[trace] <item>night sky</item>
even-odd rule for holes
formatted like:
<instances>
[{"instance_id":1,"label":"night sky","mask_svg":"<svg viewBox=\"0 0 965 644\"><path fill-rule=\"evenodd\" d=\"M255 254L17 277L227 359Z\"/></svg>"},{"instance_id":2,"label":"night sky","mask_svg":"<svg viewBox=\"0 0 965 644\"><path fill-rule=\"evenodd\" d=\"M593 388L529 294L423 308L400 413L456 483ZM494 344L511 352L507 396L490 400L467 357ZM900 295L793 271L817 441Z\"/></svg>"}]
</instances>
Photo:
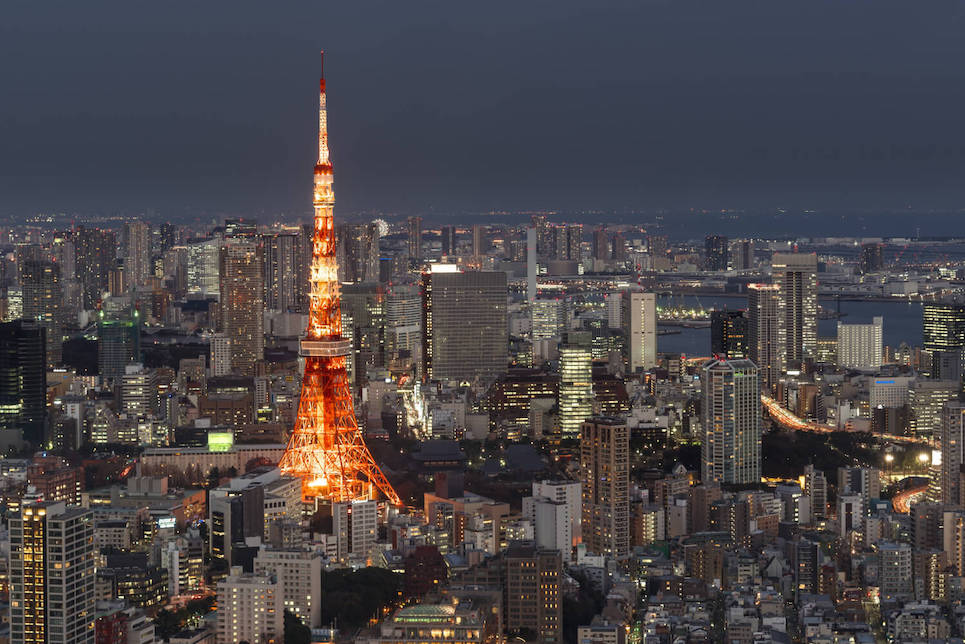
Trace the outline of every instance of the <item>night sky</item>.
<instances>
[{"instance_id":1,"label":"night sky","mask_svg":"<svg viewBox=\"0 0 965 644\"><path fill-rule=\"evenodd\" d=\"M332 147L339 213L371 211L454 213L506 209L627 210L707 208L956 209L965 206L965 2L944 0L572 1L300 1L102 2L7 0L0 7L0 216L41 212L148 212L171 218L198 214L301 215L309 211L319 49L325 48Z\"/></svg>"}]
</instances>

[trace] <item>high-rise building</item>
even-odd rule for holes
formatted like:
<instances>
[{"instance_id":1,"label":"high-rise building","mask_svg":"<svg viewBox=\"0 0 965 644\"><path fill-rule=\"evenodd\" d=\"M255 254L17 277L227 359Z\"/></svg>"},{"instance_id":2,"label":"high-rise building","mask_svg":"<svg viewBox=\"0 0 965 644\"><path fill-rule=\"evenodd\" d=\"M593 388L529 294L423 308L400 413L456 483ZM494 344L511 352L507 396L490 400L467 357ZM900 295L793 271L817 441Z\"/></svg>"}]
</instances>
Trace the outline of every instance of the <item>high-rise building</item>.
<instances>
[{"instance_id":1,"label":"high-rise building","mask_svg":"<svg viewBox=\"0 0 965 644\"><path fill-rule=\"evenodd\" d=\"M113 232L82 227L78 227L74 233L77 276L83 287L84 305L85 309L93 309L107 290L110 272L116 264L116 254L117 248L116 237Z\"/></svg>"},{"instance_id":2,"label":"high-rise building","mask_svg":"<svg viewBox=\"0 0 965 644\"><path fill-rule=\"evenodd\" d=\"M124 373L126 366L141 362L140 341L140 328L141 320L140 313L136 308L125 313L121 312L110 314L100 310L97 324L98 344L98 370L102 379L113 381L121 377Z\"/></svg>"},{"instance_id":3,"label":"high-rise building","mask_svg":"<svg viewBox=\"0 0 965 644\"><path fill-rule=\"evenodd\" d=\"M804 474L804 494L810 498L811 506L811 515L813 519L822 519L827 517L828 494L827 481L822 470L817 470L811 463L805 467Z\"/></svg>"},{"instance_id":4,"label":"high-rise building","mask_svg":"<svg viewBox=\"0 0 965 644\"><path fill-rule=\"evenodd\" d=\"M592 417L583 424L580 439L580 463L583 505L582 510L582 530L583 542L589 552L610 557L621 557L629 552L630 510L629 501L629 430L624 420L607 417Z\"/></svg>"},{"instance_id":5,"label":"high-rise building","mask_svg":"<svg viewBox=\"0 0 965 644\"><path fill-rule=\"evenodd\" d=\"M769 395L773 394L784 371L786 351L784 316L785 302L781 295L781 289L779 285L751 284L748 288L748 356L760 369L762 388Z\"/></svg>"},{"instance_id":6,"label":"high-rise building","mask_svg":"<svg viewBox=\"0 0 965 644\"><path fill-rule=\"evenodd\" d=\"M417 216L412 216L407 219L408 229L408 254L411 260L422 260L422 218Z\"/></svg>"},{"instance_id":7,"label":"high-rise building","mask_svg":"<svg viewBox=\"0 0 965 644\"><path fill-rule=\"evenodd\" d=\"M943 406L942 414L941 437L941 480L940 484L941 502L947 505L962 506L965 498L962 482L962 467L965 462L963 455L963 444L965 444L965 404L957 401L950 401Z\"/></svg>"},{"instance_id":8,"label":"high-rise building","mask_svg":"<svg viewBox=\"0 0 965 644\"><path fill-rule=\"evenodd\" d=\"M727 237L715 235L705 237L705 269L709 271L724 271L728 269L729 261L729 249Z\"/></svg>"},{"instance_id":9,"label":"high-rise building","mask_svg":"<svg viewBox=\"0 0 965 644\"><path fill-rule=\"evenodd\" d=\"M839 321L837 325L837 364L843 368L860 369L875 369L881 365L883 360L883 317L875 316L871 324L845 324Z\"/></svg>"},{"instance_id":10,"label":"high-rise building","mask_svg":"<svg viewBox=\"0 0 965 644\"><path fill-rule=\"evenodd\" d=\"M33 320L20 320L0 324L0 430L4 435L9 432L22 433L23 440L40 447L44 439L47 418L45 342L45 329Z\"/></svg>"},{"instance_id":11,"label":"high-rise building","mask_svg":"<svg viewBox=\"0 0 965 644\"><path fill-rule=\"evenodd\" d=\"M517 542L510 545L503 555L505 566L504 589L505 623L506 630L529 629L538 634L538 641L550 644L562 644L562 559L559 551L543 549L530 542Z\"/></svg>"},{"instance_id":12,"label":"high-rise building","mask_svg":"<svg viewBox=\"0 0 965 644\"><path fill-rule=\"evenodd\" d=\"M799 368L805 356L815 356L817 343L817 296L818 292L817 279L817 256L813 253L774 253L772 257L772 273L773 283L781 287L780 294L784 301L784 327L786 347L785 362L790 367Z\"/></svg>"},{"instance_id":13,"label":"high-rise building","mask_svg":"<svg viewBox=\"0 0 965 644\"><path fill-rule=\"evenodd\" d=\"M263 284L264 272L262 247L250 241L229 240L222 250L220 274L221 278L221 322L224 335L230 339L231 361L233 368L246 375L253 375L256 363L264 359L264 293Z\"/></svg>"},{"instance_id":14,"label":"high-rise building","mask_svg":"<svg viewBox=\"0 0 965 644\"><path fill-rule=\"evenodd\" d=\"M882 270L884 266L883 255L883 244L875 242L862 244L860 253L859 268L862 273L872 273Z\"/></svg>"},{"instance_id":15,"label":"high-rise building","mask_svg":"<svg viewBox=\"0 0 965 644\"><path fill-rule=\"evenodd\" d=\"M610 245L609 237L605 226L599 226L593 230L592 237L592 257L595 259L606 260L611 258Z\"/></svg>"},{"instance_id":16,"label":"high-rise building","mask_svg":"<svg viewBox=\"0 0 965 644\"><path fill-rule=\"evenodd\" d=\"M21 264L20 276L22 288L23 305L23 317L37 322L46 329L46 358L48 367L59 365L62 358L64 312L62 308L63 296L60 267L53 262L47 261L28 260Z\"/></svg>"},{"instance_id":17,"label":"high-rise building","mask_svg":"<svg viewBox=\"0 0 965 644\"><path fill-rule=\"evenodd\" d=\"M186 286L189 293L207 295L218 295L220 287L220 263L221 250L219 239L210 239L193 243L187 246L186 281Z\"/></svg>"},{"instance_id":18,"label":"high-rise building","mask_svg":"<svg viewBox=\"0 0 965 644\"><path fill-rule=\"evenodd\" d=\"M582 262L582 224L571 224L565 227L565 241L564 252L558 252L558 258L564 260ZM562 250L558 248L558 251Z\"/></svg>"},{"instance_id":19,"label":"high-rise building","mask_svg":"<svg viewBox=\"0 0 965 644\"><path fill-rule=\"evenodd\" d=\"M657 333L656 294L630 290L623 293L621 302L622 312L622 325L626 338L625 347L627 367L630 373L642 370L649 370L656 366L657 352Z\"/></svg>"},{"instance_id":20,"label":"high-rise building","mask_svg":"<svg viewBox=\"0 0 965 644\"><path fill-rule=\"evenodd\" d=\"M232 365L231 361L230 340L224 333L213 333L206 336L209 343L209 355L210 375L214 377L224 376L230 374Z\"/></svg>"},{"instance_id":21,"label":"high-rise building","mask_svg":"<svg viewBox=\"0 0 965 644\"><path fill-rule=\"evenodd\" d=\"M347 563L350 559L361 562L367 562L378 539L378 504L374 501L359 500L358 501L332 503L333 533L336 539L336 547L337 561Z\"/></svg>"},{"instance_id":22,"label":"high-rise building","mask_svg":"<svg viewBox=\"0 0 965 644\"><path fill-rule=\"evenodd\" d=\"M744 310L714 310L711 315L711 349L712 355L728 359L749 358L748 339L748 318Z\"/></svg>"},{"instance_id":23,"label":"high-rise building","mask_svg":"<svg viewBox=\"0 0 965 644\"><path fill-rule=\"evenodd\" d=\"M912 563L912 549L909 543L881 542L877 544L879 560L878 583L882 597L892 598L896 596L904 596L910 599L913 592Z\"/></svg>"},{"instance_id":24,"label":"high-rise building","mask_svg":"<svg viewBox=\"0 0 965 644\"><path fill-rule=\"evenodd\" d=\"M568 332L563 337L559 350L560 382L558 390L558 412L561 435L566 438L577 437L584 422L593 412L593 400L592 355L591 338L589 332Z\"/></svg>"},{"instance_id":25,"label":"high-rise building","mask_svg":"<svg viewBox=\"0 0 965 644\"><path fill-rule=\"evenodd\" d=\"M505 272L443 272L443 267L436 265L433 271L422 275L423 313L422 325L423 355L423 375L426 380L451 381L492 381L506 371L508 360L507 317L507 278Z\"/></svg>"},{"instance_id":26,"label":"high-rise building","mask_svg":"<svg viewBox=\"0 0 965 644\"><path fill-rule=\"evenodd\" d=\"M532 338L534 342L539 340L557 337L562 333L564 320L563 303L560 299L548 299L538 298L531 303L530 308L532 324Z\"/></svg>"},{"instance_id":27,"label":"high-rise building","mask_svg":"<svg viewBox=\"0 0 965 644\"><path fill-rule=\"evenodd\" d=\"M472 227L472 256L477 258L484 257L487 253L488 247L486 244L485 230L482 225L474 224Z\"/></svg>"},{"instance_id":28,"label":"high-rise building","mask_svg":"<svg viewBox=\"0 0 965 644\"><path fill-rule=\"evenodd\" d=\"M457 246L457 230L455 226L443 226L441 229L441 246L442 254L446 256L456 255Z\"/></svg>"},{"instance_id":29,"label":"high-rise building","mask_svg":"<svg viewBox=\"0 0 965 644\"><path fill-rule=\"evenodd\" d=\"M961 388L958 381L917 379L911 386L908 393L908 403L911 411L910 430L914 436L928 440L940 436L942 417L942 409L945 403L956 400Z\"/></svg>"},{"instance_id":30,"label":"high-rise building","mask_svg":"<svg viewBox=\"0 0 965 644\"><path fill-rule=\"evenodd\" d=\"M881 480L880 469L865 467L839 467L838 472L838 495L856 495L862 498L866 504L871 499L880 498L881 490Z\"/></svg>"},{"instance_id":31,"label":"high-rise building","mask_svg":"<svg viewBox=\"0 0 965 644\"><path fill-rule=\"evenodd\" d=\"M321 586L322 566L321 557L310 550L298 549L276 549L262 548L254 559L254 573L259 574L273 575L280 584L283 604L286 610L290 612L306 626L313 628L321 626L321 613L322 601Z\"/></svg>"},{"instance_id":32,"label":"high-rise building","mask_svg":"<svg viewBox=\"0 0 965 644\"><path fill-rule=\"evenodd\" d=\"M263 278L264 292L264 305L267 310L287 312L298 310L298 289L296 285L299 277L298 264L300 260L299 247L301 230L296 228L264 233L260 236L262 241L264 274Z\"/></svg>"},{"instance_id":33,"label":"high-rise building","mask_svg":"<svg viewBox=\"0 0 965 644\"><path fill-rule=\"evenodd\" d=\"M937 379L962 381L962 356L965 349L965 305L935 302L927 302L922 304L923 334L923 346L932 356L932 363L929 367L931 377Z\"/></svg>"},{"instance_id":34,"label":"high-rise building","mask_svg":"<svg viewBox=\"0 0 965 644\"><path fill-rule=\"evenodd\" d=\"M17 515L10 519L10 606L11 642L44 644L93 644L95 619L93 518L90 510L79 508L67 508L63 502L24 504Z\"/></svg>"},{"instance_id":35,"label":"high-rise building","mask_svg":"<svg viewBox=\"0 0 965 644\"><path fill-rule=\"evenodd\" d=\"M372 282L379 282L380 237L378 224L370 223L368 224L341 224L336 228L337 246L336 253L339 270L339 280L344 283Z\"/></svg>"},{"instance_id":36,"label":"high-rise building","mask_svg":"<svg viewBox=\"0 0 965 644\"><path fill-rule=\"evenodd\" d=\"M157 416L159 409L160 402L158 387L157 375L155 371L147 369L142 364L126 365L125 372L121 377L118 386L118 411L127 415L132 418Z\"/></svg>"},{"instance_id":37,"label":"high-rise building","mask_svg":"<svg viewBox=\"0 0 965 644\"><path fill-rule=\"evenodd\" d=\"M131 284L135 286L142 286L146 284L148 276L154 273L151 268L151 234L150 225L143 221L136 220L124 223L124 237L126 244L125 271Z\"/></svg>"},{"instance_id":38,"label":"high-rise building","mask_svg":"<svg viewBox=\"0 0 965 644\"><path fill-rule=\"evenodd\" d=\"M704 483L715 481L722 483L756 483L760 482L761 442L761 408L759 371L755 364L748 359L736 360L712 360L703 367L701 376L702 396L702 424L703 438L701 447L702 465L701 477Z\"/></svg>"},{"instance_id":39,"label":"high-rise building","mask_svg":"<svg viewBox=\"0 0 965 644\"><path fill-rule=\"evenodd\" d=\"M730 252L730 263L732 268L736 270L749 270L755 268L755 246L753 240L746 239L731 241Z\"/></svg>"},{"instance_id":40,"label":"high-rise building","mask_svg":"<svg viewBox=\"0 0 965 644\"><path fill-rule=\"evenodd\" d=\"M229 574L218 586L217 592L218 604L218 635L217 640L218 644L233 644L239 642L282 642L283 632L283 618L285 609L282 592L282 582L270 574L244 573L241 566L232 566Z\"/></svg>"},{"instance_id":41,"label":"high-rise building","mask_svg":"<svg viewBox=\"0 0 965 644\"><path fill-rule=\"evenodd\" d=\"M582 542L582 530L581 526L582 516L582 502L581 483L574 481L563 480L559 481L546 480L542 481L533 481L532 486L532 497L540 497L563 503L567 506L571 525L570 533L573 539L573 545Z\"/></svg>"}]
</instances>

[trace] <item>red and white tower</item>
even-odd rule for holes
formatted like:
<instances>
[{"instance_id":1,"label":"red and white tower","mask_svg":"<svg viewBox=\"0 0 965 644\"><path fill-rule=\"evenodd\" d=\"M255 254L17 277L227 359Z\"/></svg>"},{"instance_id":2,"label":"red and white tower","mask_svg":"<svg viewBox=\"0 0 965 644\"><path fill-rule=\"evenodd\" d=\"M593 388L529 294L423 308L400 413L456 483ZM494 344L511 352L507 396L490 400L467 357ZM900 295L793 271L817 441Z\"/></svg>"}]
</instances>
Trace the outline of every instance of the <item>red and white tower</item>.
<instances>
[{"instance_id":1,"label":"red and white tower","mask_svg":"<svg viewBox=\"0 0 965 644\"><path fill-rule=\"evenodd\" d=\"M374 460L359 432L346 372L346 357L351 351L350 341L342 339L339 283L337 279L336 246L333 216L334 201L333 172L328 145L325 79L323 73L320 82L318 160L314 170L314 211L313 252L310 270L310 308L308 326L300 347L305 363L298 414L292 435L279 465L284 473L301 478L304 499L325 498L336 502L375 499L381 492L392 504L400 505L400 499Z\"/></svg>"}]
</instances>

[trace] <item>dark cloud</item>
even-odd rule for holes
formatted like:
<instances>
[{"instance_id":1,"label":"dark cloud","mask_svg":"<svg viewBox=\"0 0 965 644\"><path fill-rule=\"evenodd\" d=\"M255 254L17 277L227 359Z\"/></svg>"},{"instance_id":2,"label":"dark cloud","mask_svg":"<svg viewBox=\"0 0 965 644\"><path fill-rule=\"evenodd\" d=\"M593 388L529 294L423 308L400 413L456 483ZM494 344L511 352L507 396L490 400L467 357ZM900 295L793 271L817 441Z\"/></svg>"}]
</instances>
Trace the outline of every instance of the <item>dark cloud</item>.
<instances>
[{"instance_id":1,"label":"dark cloud","mask_svg":"<svg viewBox=\"0 0 965 644\"><path fill-rule=\"evenodd\" d=\"M268 3L253 0L161 3L52 0L40 3L13 0L0 10L0 212L152 210L173 216L187 212L302 213L309 207L318 48L327 49L331 134L341 212L366 210L601 209L675 207L956 208L965 203L965 81L962 3L943 0L645 1L334 2L326 0Z\"/></svg>"}]
</instances>

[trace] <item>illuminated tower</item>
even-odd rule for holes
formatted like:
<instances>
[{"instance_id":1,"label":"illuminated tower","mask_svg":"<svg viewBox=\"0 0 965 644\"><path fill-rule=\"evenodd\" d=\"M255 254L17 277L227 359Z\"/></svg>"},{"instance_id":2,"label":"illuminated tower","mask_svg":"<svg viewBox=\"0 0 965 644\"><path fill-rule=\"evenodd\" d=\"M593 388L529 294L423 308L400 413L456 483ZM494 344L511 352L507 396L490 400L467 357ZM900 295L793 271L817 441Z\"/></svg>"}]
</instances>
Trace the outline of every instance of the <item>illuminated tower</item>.
<instances>
[{"instance_id":1,"label":"illuminated tower","mask_svg":"<svg viewBox=\"0 0 965 644\"><path fill-rule=\"evenodd\" d=\"M279 465L286 474L301 478L304 499L323 498L338 502L373 499L381 492L393 504L400 505L399 497L374 461L359 432L346 371L346 356L352 351L350 342L342 338L342 328L339 283L337 279L336 246L333 213L334 204L333 171L328 149L325 81L322 75L320 87L318 161L314 169L314 227L312 239L312 258L309 277L309 318L305 336L301 343L301 353L305 361L298 414L292 435Z\"/></svg>"}]
</instances>

